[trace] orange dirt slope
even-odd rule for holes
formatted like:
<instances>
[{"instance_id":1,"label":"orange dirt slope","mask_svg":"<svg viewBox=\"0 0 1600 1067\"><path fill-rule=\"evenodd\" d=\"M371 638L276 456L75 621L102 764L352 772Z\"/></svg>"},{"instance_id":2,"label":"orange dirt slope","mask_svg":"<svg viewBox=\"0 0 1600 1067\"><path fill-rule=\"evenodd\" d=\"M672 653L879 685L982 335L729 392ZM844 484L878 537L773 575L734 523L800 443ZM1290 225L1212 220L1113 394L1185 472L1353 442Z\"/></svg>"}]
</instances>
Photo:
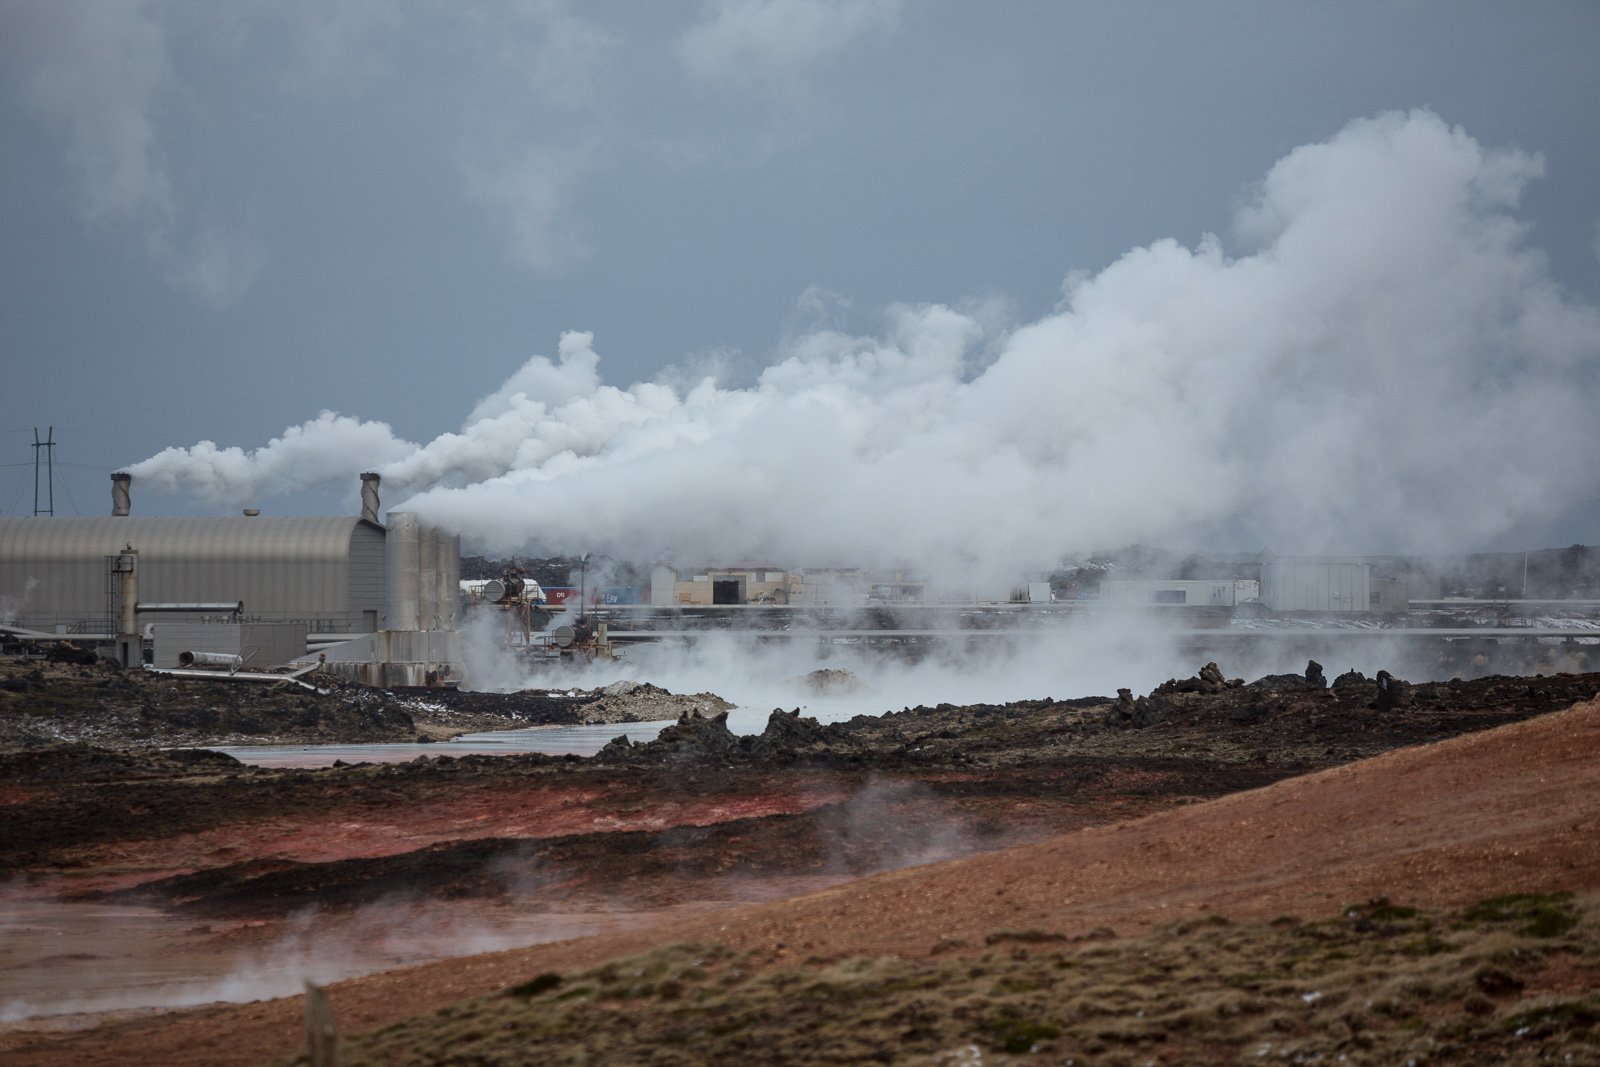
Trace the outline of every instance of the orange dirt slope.
<instances>
[{"instance_id":1,"label":"orange dirt slope","mask_svg":"<svg viewBox=\"0 0 1600 1067\"><path fill-rule=\"evenodd\" d=\"M716 941L754 951L775 967L794 957L980 950L988 933L1036 929L1072 934L1106 926L1126 935L1189 915L1215 913L1237 917L1328 916L1344 905L1379 895L1410 904L1455 908L1502 892L1600 889L1600 706L1599 700L1521 723L1386 755L1134 821L1076 832L1032 846L883 874L805 897L680 918L646 931L595 937L451 961L354 980L332 988L333 1006L345 1031L362 1031L548 971L571 969L672 941ZM293 1053L301 1046L301 1003L295 999L162 1014L72 1034L30 1035L17 1031L0 1038L0 1058L15 1064L121 1064L137 1048L141 1062L176 1064L244 1064Z\"/></svg>"}]
</instances>

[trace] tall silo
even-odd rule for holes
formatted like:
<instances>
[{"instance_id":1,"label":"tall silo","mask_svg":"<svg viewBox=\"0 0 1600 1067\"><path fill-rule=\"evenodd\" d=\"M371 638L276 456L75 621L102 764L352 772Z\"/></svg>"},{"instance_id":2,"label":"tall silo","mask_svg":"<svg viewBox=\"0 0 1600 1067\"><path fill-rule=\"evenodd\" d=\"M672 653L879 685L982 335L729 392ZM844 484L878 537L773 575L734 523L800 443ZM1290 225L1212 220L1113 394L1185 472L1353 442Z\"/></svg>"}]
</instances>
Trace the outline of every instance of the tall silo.
<instances>
[{"instance_id":1,"label":"tall silo","mask_svg":"<svg viewBox=\"0 0 1600 1067\"><path fill-rule=\"evenodd\" d=\"M387 516L387 555L386 566L388 597L388 616L386 630L419 630L420 592L420 523L414 514L402 512L389 512Z\"/></svg>"}]
</instances>

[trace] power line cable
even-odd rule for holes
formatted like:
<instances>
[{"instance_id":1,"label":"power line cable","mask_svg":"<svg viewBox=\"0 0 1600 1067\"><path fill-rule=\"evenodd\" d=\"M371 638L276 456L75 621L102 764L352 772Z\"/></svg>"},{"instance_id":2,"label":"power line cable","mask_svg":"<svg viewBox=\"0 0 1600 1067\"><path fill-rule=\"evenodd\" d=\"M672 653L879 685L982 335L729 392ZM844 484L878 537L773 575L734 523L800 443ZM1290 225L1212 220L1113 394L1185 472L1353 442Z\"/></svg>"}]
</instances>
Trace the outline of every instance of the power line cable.
<instances>
[{"instance_id":1,"label":"power line cable","mask_svg":"<svg viewBox=\"0 0 1600 1067\"><path fill-rule=\"evenodd\" d=\"M15 488L6 507L6 513L14 515L24 515L21 505L31 485L31 477L26 473L21 473L15 481ZM32 463L20 465L27 468L32 468Z\"/></svg>"},{"instance_id":2,"label":"power line cable","mask_svg":"<svg viewBox=\"0 0 1600 1067\"><path fill-rule=\"evenodd\" d=\"M84 436L120 440L136 441L167 446L172 446L173 442L169 439L151 437L140 435L113 433L98 431L81 430L69 428L57 427L57 431Z\"/></svg>"}]
</instances>

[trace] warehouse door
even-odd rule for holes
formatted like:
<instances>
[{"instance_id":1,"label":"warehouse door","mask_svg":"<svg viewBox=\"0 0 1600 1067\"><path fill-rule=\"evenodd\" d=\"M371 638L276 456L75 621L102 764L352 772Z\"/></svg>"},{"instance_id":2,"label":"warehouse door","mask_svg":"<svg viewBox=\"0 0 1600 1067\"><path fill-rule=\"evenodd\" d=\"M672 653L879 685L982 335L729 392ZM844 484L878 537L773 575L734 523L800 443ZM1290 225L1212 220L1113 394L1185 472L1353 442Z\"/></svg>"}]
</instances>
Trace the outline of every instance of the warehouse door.
<instances>
[{"instance_id":1,"label":"warehouse door","mask_svg":"<svg viewBox=\"0 0 1600 1067\"><path fill-rule=\"evenodd\" d=\"M713 595L712 604L717 605L745 604L744 586L744 578L730 578L713 580Z\"/></svg>"}]
</instances>

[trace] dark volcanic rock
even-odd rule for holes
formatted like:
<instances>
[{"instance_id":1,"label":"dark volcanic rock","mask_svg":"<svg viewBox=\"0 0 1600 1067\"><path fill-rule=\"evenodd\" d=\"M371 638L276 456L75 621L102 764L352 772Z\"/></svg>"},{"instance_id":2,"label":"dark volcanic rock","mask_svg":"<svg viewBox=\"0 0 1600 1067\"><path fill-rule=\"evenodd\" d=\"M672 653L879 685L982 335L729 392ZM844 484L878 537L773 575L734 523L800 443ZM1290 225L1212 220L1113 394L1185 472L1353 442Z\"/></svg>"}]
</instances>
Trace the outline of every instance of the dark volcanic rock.
<instances>
[{"instance_id":1,"label":"dark volcanic rock","mask_svg":"<svg viewBox=\"0 0 1600 1067\"><path fill-rule=\"evenodd\" d=\"M411 763L280 771L241 767L216 754L117 750L73 745L0 755L0 795L7 804L7 832L0 835L0 874L81 861L85 848L104 842L149 840L278 818L355 822L446 799L503 794L515 808L540 790L594 792L603 810L629 819L660 804L666 811L690 798L724 794L733 807L802 780L829 788L879 777L922 782L941 798L976 803L974 827L983 835L1006 833L1023 824L1066 828L1085 789L1136 798L1209 796L1565 708L1600 692L1600 674L1456 680L1412 686L1390 679L1407 703L1377 711L1374 684L1342 677L1332 689L1308 689L1299 675L1207 692L1165 691L1137 699L1033 700L1000 705L921 707L824 726L795 713L775 712L761 736L740 738L728 730L726 716L686 715L649 744L615 740L597 758L522 756L419 757ZM741 862L732 845L726 864ZM881 818L860 820L876 829ZM908 800L901 812L920 810Z\"/></svg>"},{"instance_id":2,"label":"dark volcanic rock","mask_svg":"<svg viewBox=\"0 0 1600 1067\"><path fill-rule=\"evenodd\" d=\"M1332 685L1334 689L1357 688L1364 688L1372 686L1372 680L1365 677L1361 672L1351 669L1341 674L1334 679Z\"/></svg>"},{"instance_id":3,"label":"dark volcanic rock","mask_svg":"<svg viewBox=\"0 0 1600 1067\"><path fill-rule=\"evenodd\" d=\"M158 752L114 750L79 744L0 754L0 782L33 783L115 781L164 778L176 775L244 770L244 765L234 758L223 753L201 749L177 749Z\"/></svg>"},{"instance_id":4,"label":"dark volcanic rock","mask_svg":"<svg viewBox=\"0 0 1600 1067\"><path fill-rule=\"evenodd\" d=\"M1321 690L1327 687L1327 681L1321 664L1314 660L1309 660L1303 679L1308 688Z\"/></svg>"},{"instance_id":5,"label":"dark volcanic rock","mask_svg":"<svg viewBox=\"0 0 1600 1067\"><path fill-rule=\"evenodd\" d=\"M730 731L727 725L728 712L723 712L708 718L695 711L684 713L677 723L662 730L655 740L642 747L650 756L671 755L686 757L726 754L739 748L739 738Z\"/></svg>"},{"instance_id":6,"label":"dark volcanic rock","mask_svg":"<svg viewBox=\"0 0 1600 1067\"><path fill-rule=\"evenodd\" d=\"M1208 662L1195 676L1188 679L1171 679L1158 686L1153 694L1198 693L1215 693L1227 688L1228 684L1216 662Z\"/></svg>"},{"instance_id":7,"label":"dark volcanic rock","mask_svg":"<svg viewBox=\"0 0 1600 1067\"><path fill-rule=\"evenodd\" d=\"M762 734L755 738L751 748L754 753L768 755L793 755L802 750L813 749L827 744L827 734L815 718L801 716L798 709L792 712L774 709Z\"/></svg>"}]
</instances>

